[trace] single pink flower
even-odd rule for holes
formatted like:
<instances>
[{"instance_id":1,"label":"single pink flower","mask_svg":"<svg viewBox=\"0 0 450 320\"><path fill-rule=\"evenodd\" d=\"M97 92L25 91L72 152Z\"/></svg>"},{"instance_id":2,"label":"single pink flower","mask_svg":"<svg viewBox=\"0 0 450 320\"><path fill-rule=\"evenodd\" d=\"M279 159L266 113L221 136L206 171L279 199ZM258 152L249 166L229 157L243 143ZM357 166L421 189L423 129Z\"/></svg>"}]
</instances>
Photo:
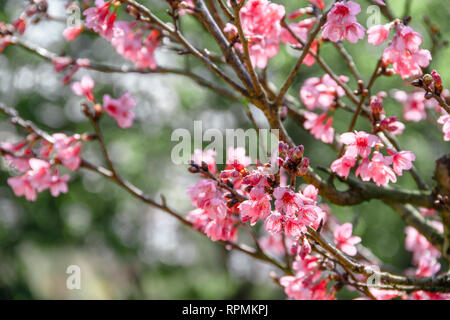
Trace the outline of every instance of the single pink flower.
<instances>
[{"instance_id":1,"label":"single pink flower","mask_svg":"<svg viewBox=\"0 0 450 320\"><path fill-rule=\"evenodd\" d=\"M336 244L337 248L341 249L343 252L351 256L356 255L357 251L355 245L361 242L361 238L357 236L352 236L353 227L351 223L345 223L336 227L333 233L334 236L334 240Z\"/></svg>"},{"instance_id":2,"label":"single pink flower","mask_svg":"<svg viewBox=\"0 0 450 320\"><path fill-rule=\"evenodd\" d=\"M367 158L370 154L372 149L376 144L379 140L377 136L367 133L363 131L357 131L353 132L347 132L340 135L340 140L343 144L347 145L347 147L345 155L351 157L356 157L359 155L362 159Z\"/></svg>"},{"instance_id":3,"label":"single pink flower","mask_svg":"<svg viewBox=\"0 0 450 320\"><path fill-rule=\"evenodd\" d=\"M295 216L304 204L299 195L287 187L278 187L274 189L273 195L275 199L275 209L280 212L284 212L287 216Z\"/></svg>"},{"instance_id":4,"label":"single pink flower","mask_svg":"<svg viewBox=\"0 0 450 320\"><path fill-rule=\"evenodd\" d=\"M246 152L245 148L240 147L236 148L230 147L227 150L226 170L227 169L235 169L239 171L247 167L252 163L252 159L250 157L246 156Z\"/></svg>"},{"instance_id":5,"label":"single pink flower","mask_svg":"<svg viewBox=\"0 0 450 320\"><path fill-rule=\"evenodd\" d=\"M403 170L410 170L412 167L412 163L415 159L415 155L410 151L401 151L397 152L388 149L388 152L392 158L392 161L393 169L396 174L401 176Z\"/></svg>"},{"instance_id":6,"label":"single pink flower","mask_svg":"<svg viewBox=\"0 0 450 320\"><path fill-rule=\"evenodd\" d=\"M86 96L86 98L92 102L94 102L94 96L92 92L93 89L95 84L93 79L91 77L87 76L83 76L82 80L79 82L74 82L72 85L72 89L74 93L80 96Z\"/></svg>"},{"instance_id":7,"label":"single pink flower","mask_svg":"<svg viewBox=\"0 0 450 320\"><path fill-rule=\"evenodd\" d=\"M389 36L390 26L390 24L386 24L384 25L377 25L373 26L367 30L368 38L368 42L373 45L377 46L381 44L387 40Z\"/></svg>"},{"instance_id":8,"label":"single pink flower","mask_svg":"<svg viewBox=\"0 0 450 320\"><path fill-rule=\"evenodd\" d=\"M276 234L281 232L283 228L283 224L284 218L282 214L281 214L277 211L273 211L266 219L264 223L265 227L267 231L273 234Z\"/></svg>"},{"instance_id":9,"label":"single pink flower","mask_svg":"<svg viewBox=\"0 0 450 320\"><path fill-rule=\"evenodd\" d=\"M385 186L391 181L395 183L397 180L396 176L393 170L388 166L393 162L389 157L385 157L379 152L375 152L370 163L368 166L368 171L371 178L377 186Z\"/></svg>"},{"instance_id":10,"label":"single pink flower","mask_svg":"<svg viewBox=\"0 0 450 320\"><path fill-rule=\"evenodd\" d=\"M135 99L131 97L131 96L127 91L120 99L115 99L111 98L108 94L104 95L103 100L103 106L108 114L115 119L117 123L120 127L124 129L132 126L135 115L131 110L135 107L136 103Z\"/></svg>"},{"instance_id":11,"label":"single pink flower","mask_svg":"<svg viewBox=\"0 0 450 320\"><path fill-rule=\"evenodd\" d=\"M67 183L70 179L70 176L66 174L61 176L59 175L57 170L55 170L55 172L51 175L49 183L49 187L51 195L54 197L58 197L60 193L66 193L68 192L68 188Z\"/></svg>"},{"instance_id":12,"label":"single pink flower","mask_svg":"<svg viewBox=\"0 0 450 320\"><path fill-rule=\"evenodd\" d=\"M25 175L18 177L14 177L8 178L7 182L13 190L14 194L18 197L23 196L25 196L26 200L31 201L35 201L37 198L37 194L34 188L33 188L27 175L25 173Z\"/></svg>"},{"instance_id":13,"label":"single pink flower","mask_svg":"<svg viewBox=\"0 0 450 320\"><path fill-rule=\"evenodd\" d=\"M354 157L350 157L345 155L342 157L337 159L332 163L330 167L332 171L333 172L334 172L338 175L347 179L348 176L350 172L351 168L355 166L356 160Z\"/></svg>"}]
</instances>

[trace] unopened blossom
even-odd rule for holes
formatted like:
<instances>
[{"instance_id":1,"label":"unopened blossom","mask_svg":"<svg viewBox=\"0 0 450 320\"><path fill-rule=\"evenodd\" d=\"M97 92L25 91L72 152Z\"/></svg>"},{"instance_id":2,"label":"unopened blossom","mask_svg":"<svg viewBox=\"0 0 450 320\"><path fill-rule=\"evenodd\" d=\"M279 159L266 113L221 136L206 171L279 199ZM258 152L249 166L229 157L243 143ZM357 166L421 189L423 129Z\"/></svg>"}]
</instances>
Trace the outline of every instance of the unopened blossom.
<instances>
[{"instance_id":1,"label":"unopened blossom","mask_svg":"<svg viewBox=\"0 0 450 320\"><path fill-rule=\"evenodd\" d=\"M333 121L333 117L329 117L327 120L327 112L320 115L312 112L304 112L304 117L305 115L306 120L303 124L304 128L309 131L315 138L329 144L333 142L334 136L334 129L332 126Z\"/></svg>"},{"instance_id":2,"label":"unopened blossom","mask_svg":"<svg viewBox=\"0 0 450 320\"><path fill-rule=\"evenodd\" d=\"M191 160L200 165L204 162L206 163L208 167L208 171L214 174L216 173L216 161L215 159L216 155L216 151L211 149L209 149L204 151L200 149L195 149L193 155L191 156Z\"/></svg>"},{"instance_id":3,"label":"unopened blossom","mask_svg":"<svg viewBox=\"0 0 450 320\"><path fill-rule=\"evenodd\" d=\"M444 138L443 136L444 141L450 141L450 115L448 114L444 114L438 118L437 123L443 125L442 127L442 131L444 134Z\"/></svg>"},{"instance_id":4,"label":"unopened blossom","mask_svg":"<svg viewBox=\"0 0 450 320\"><path fill-rule=\"evenodd\" d=\"M370 154L372 149L380 139L376 136L362 131L356 131L354 132L347 132L340 135L340 141L347 146L345 154L350 157L355 157L360 156L363 158L367 158Z\"/></svg>"},{"instance_id":5,"label":"unopened blossom","mask_svg":"<svg viewBox=\"0 0 450 320\"><path fill-rule=\"evenodd\" d=\"M368 42L373 45L377 46L381 44L386 41L389 37L390 28L390 24L386 24L384 25L376 25L371 27L367 30L368 38Z\"/></svg>"},{"instance_id":6,"label":"unopened blossom","mask_svg":"<svg viewBox=\"0 0 450 320\"><path fill-rule=\"evenodd\" d=\"M356 159L354 157L345 155L342 157L337 159L332 163L330 167L332 171L333 172L334 172L338 175L347 179L348 176L352 167L354 167L356 163Z\"/></svg>"},{"instance_id":7,"label":"unopened blossom","mask_svg":"<svg viewBox=\"0 0 450 320\"><path fill-rule=\"evenodd\" d=\"M135 99L127 92L123 96L118 99L114 99L108 94L104 95L103 100L103 107L110 116L114 118L119 126L124 129L132 126L135 115L131 110L135 107L136 103Z\"/></svg>"},{"instance_id":8,"label":"unopened blossom","mask_svg":"<svg viewBox=\"0 0 450 320\"><path fill-rule=\"evenodd\" d=\"M412 163L415 159L415 155L410 151L398 151L398 152L388 149L388 152L392 159L392 163L393 169L396 174L401 176L403 170L410 170L412 167Z\"/></svg>"},{"instance_id":9,"label":"unopened blossom","mask_svg":"<svg viewBox=\"0 0 450 320\"><path fill-rule=\"evenodd\" d=\"M361 242L361 238L357 236L352 236L353 228L352 223L345 223L336 227L333 233L335 244L336 242L336 247L340 249L347 254L351 256L356 255L357 251L355 245Z\"/></svg>"},{"instance_id":10,"label":"unopened blossom","mask_svg":"<svg viewBox=\"0 0 450 320\"><path fill-rule=\"evenodd\" d=\"M83 27L82 25L78 25L80 26L68 27L63 31L63 35L67 41L71 42L75 40L81 33L83 31Z\"/></svg>"},{"instance_id":11,"label":"unopened blossom","mask_svg":"<svg viewBox=\"0 0 450 320\"><path fill-rule=\"evenodd\" d=\"M362 10L358 3L351 1L340 1L335 3L333 7L327 16L327 21L323 27L322 35L324 39L329 39L330 41L337 42L346 39L351 43L356 43L359 39L363 39L365 35L365 28L357 22L356 15Z\"/></svg>"},{"instance_id":12,"label":"unopened blossom","mask_svg":"<svg viewBox=\"0 0 450 320\"><path fill-rule=\"evenodd\" d=\"M315 77L309 78L306 80L300 90L300 97L303 103L308 109L313 110L317 108L327 111L333 104L337 98L341 97L345 95L345 91L326 73L322 78ZM349 81L348 77L344 76L340 76L339 79L345 83Z\"/></svg>"},{"instance_id":13,"label":"unopened blossom","mask_svg":"<svg viewBox=\"0 0 450 320\"><path fill-rule=\"evenodd\" d=\"M74 93L80 96L84 96L89 100L92 102L94 101L94 96L92 91L95 85L94 81L91 77L87 76L83 76L83 77L80 82L74 82L71 87Z\"/></svg>"},{"instance_id":14,"label":"unopened blossom","mask_svg":"<svg viewBox=\"0 0 450 320\"><path fill-rule=\"evenodd\" d=\"M313 4L314 4L318 7L320 8L318 9L324 10L325 6L324 1L322 0L307 0L310 2Z\"/></svg>"},{"instance_id":15,"label":"unopened blossom","mask_svg":"<svg viewBox=\"0 0 450 320\"><path fill-rule=\"evenodd\" d=\"M397 180L396 176L394 172L389 165L392 164L392 159L388 157L383 156L380 152L374 152L372 159L368 166L368 173L371 178L377 186L386 186L390 181L395 183Z\"/></svg>"},{"instance_id":16,"label":"unopened blossom","mask_svg":"<svg viewBox=\"0 0 450 320\"><path fill-rule=\"evenodd\" d=\"M280 37L283 30L281 25L281 21L285 14L285 10L284 6L265 0L248 0L240 11L240 18L244 35L248 39L251 62L256 67L262 69L266 67L268 60L278 54ZM240 48L241 44L235 44Z\"/></svg>"}]
</instances>

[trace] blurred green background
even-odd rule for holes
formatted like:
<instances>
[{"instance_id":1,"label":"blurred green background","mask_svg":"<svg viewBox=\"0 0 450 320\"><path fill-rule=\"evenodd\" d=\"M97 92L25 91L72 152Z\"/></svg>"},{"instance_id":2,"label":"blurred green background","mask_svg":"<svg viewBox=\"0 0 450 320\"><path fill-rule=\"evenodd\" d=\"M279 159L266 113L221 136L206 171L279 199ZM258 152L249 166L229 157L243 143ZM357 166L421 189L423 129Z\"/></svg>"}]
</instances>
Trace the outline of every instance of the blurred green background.
<instances>
[{"instance_id":1,"label":"blurred green background","mask_svg":"<svg viewBox=\"0 0 450 320\"><path fill-rule=\"evenodd\" d=\"M48 192L41 193L34 204L15 197L5 181L11 173L2 161L0 175L0 299L51 299L55 298L118 299L138 298L157 299L282 299L286 296L267 275L272 268L238 253L233 252L180 225L171 217L141 203L116 186L93 173L82 170L72 175L68 194L53 199ZM105 138L113 159L122 175L157 199L164 193L169 204L181 213L192 209L185 188L194 184L197 178L186 171L186 166L175 166L170 160L171 149L177 143L170 140L171 132L177 128L193 129L193 120L203 120L203 128L251 128L243 104L230 101L199 86L188 79L170 75L104 74L82 70L74 79L88 73L96 82L95 93L98 100L105 92L117 97L128 90L137 100L137 119L131 129L121 130L110 117L104 117L102 122ZM62 75L54 73L51 64L17 47L8 47L0 57L0 101L17 109L22 116L33 121L49 132L81 133L93 131L80 110L81 99L61 84ZM380 202L373 201L354 207L331 207L334 214L342 221L357 221L355 232L378 257L401 271L410 267L411 255L404 248L404 223L394 211ZM63 23L43 21L28 28L23 37L54 52L112 64L130 64L116 54L106 41L86 32L71 44L62 39ZM435 160L450 150L442 140L442 133L436 123L436 115L430 113L429 119L420 123L409 123L399 141L404 150L413 150L417 158L415 163L421 175L430 185ZM423 22L423 14L428 15L447 40L450 32L450 7L448 2L437 0L417 1L387 0L395 16L402 17L406 1L411 2L412 27L424 35L424 48L430 48L431 42ZM312 166L329 166L336 156L332 150L315 140L289 118L285 123L296 143L304 145ZM371 75L384 46L373 47L364 40L355 45L345 44L365 79ZM278 56L270 60L267 75L278 87L294 65L297 52L283 45ZM161 66L182 66L188 59L192 70L209 79L214 78L194 60L171 53L162 47L155 56ZM216 48L209 37L198 37L202 29L192 17L184 16L182 22L183 32L199 47ZM336 73L351 76L344 63L331 44L325 43L320 52ZM18 17L24 6L24 1L0 0L0 20L9 22ZM450 83L449 47L434 55L431 67L439 70L445 85ZM318 65L302 68L291 88L291 94L296 97L305 78L324 74ZM0 116L0 141L16 141L25 135ZM373 92L397 88L412 91L398 76L378 79ZM66 285L68 265L81 266L81 290L67 290ZM84 143L83 157L99 165L103 162L97 143ZM352 116L348 113L340 111L335 114L334 126L338 132L345 131ZM165 1L141 0L163 19L168 19ZM55 16L64 17L64 1L49 0L49 12ZM401 116L401 105L389 97L384 103L388 114ZM284 4L289 12L307 4L307 0L285 1L273 1ZM368 1L358 1L363 8L358 21L366 27ZM414 180L407 174L400 178L398 184L410 188L415 188ZM342 291L340 298L355 298L352 292ZM367 121L360 120L357 129L367 129ZM257 121L263 120L255 111ZM354 80L349 84L355 88Z\"/></svg>"}]
</instances>

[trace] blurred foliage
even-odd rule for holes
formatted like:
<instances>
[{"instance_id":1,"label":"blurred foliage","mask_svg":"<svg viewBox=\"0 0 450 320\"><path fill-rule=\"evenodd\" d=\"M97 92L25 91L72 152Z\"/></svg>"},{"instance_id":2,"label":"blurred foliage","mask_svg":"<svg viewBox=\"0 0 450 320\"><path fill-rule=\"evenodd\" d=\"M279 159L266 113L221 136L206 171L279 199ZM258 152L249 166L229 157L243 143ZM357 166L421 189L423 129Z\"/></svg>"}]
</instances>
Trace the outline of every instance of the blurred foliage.
<instances>
[{"instance_id":1,"label":"blurred foliage","mask_svg":"<svg viewBox=\"0 0 450 320\"><path fill-rule=\"evenodd\" d=\"M3 164L0 173L0 298L20 299L41 298L67 298L124 299L128 298L205 299L284 299L284 293L268 278L269 267L209 241L204 237L181 226L170 217L142 204L114 185L90 172L82 171L72 175L69 194L54 198L44 191L34 204L15 197L5 182L11 173ZM204 125L213 128L251 128L242 104L232 102L196 85L188 79L167 75L108 75L90 72L96 83L95 94L98 99L106 92L116 97L129 90L137 100L137 121L132 128L123 131L107 116L102 121L105 139L121 174L157 199L164 193L169 204L183 213L191 209L185 190L197 179L187 173L185 166L175 166L169 161L171 148L176 144L169 139L174 128L193 129L193 120L203 120ZM24 118L32 120L49 132L83 133L93 131L80 111L80 98L73 95L70 88L61 86L61 75L53 73L51 64L20 48L8 47L0 57L0 101L16 108ZM356 234L362 237L364 245L389 264L400 270L410 267L411 255L404 250L404 223L394 211L376 200L353 207L331 207L334 214L342 221L356 221ZM25 37L53 51L113 64L125 63L104 40L86 32L70 45L60 36L64 27L61 23L43 21L25 31ZM435 160L450 150L442 141L442 135L432 115L430 121L408 124L399 140L402 148L414 151L418 170L430 185ZM424 36L424 47L430 48L431 43L423 22L423 14L428 15L447 39L450 32L448 3L437 0L419 1L387 0L395 16L402 16L406 2L411 1L412 26ZM304 145L313 166L329 166L335 155L333 151L315 140L289 118L285 123L296 143ZM370 76L382 51L361 40L357 45L345 44L365 79ZM283 46L278 56L270 61L267 73L270 80L279 86L291 69L298 53ZM181 29L199 47L217 51L211 37L198 37L203 32L200 25L192 17L184 16ZM189 63L191 69L210 79L214 77L193 59L177 56L162 48L156 58L162 66ZM341 58L331 44L325 42L320 52L337 73L351 76ZM449 48L444 48L434 55L431 67L439 70L446 85L450 74ZM0 21L13 21L23 9L22 1L0 0ZM66 268L74 263L82 269L82 290L66 290ZM305 78L324 75L318 65L303 67L289 91L295 98ZM373 92L397 88L412 91L397 77L378 79ZM0 118L0 140L16 141L24 134ZM95 141L84 145L83 156L100 165L103 161ZM149 6L163 19L168 19L165 1L139 1ZM347 129L351 114L336 112L334 125L338 133ZM384 105L389 114L401 116L401 105L388 97ZM64 16L63 1L50 0L50 9L57 16ZM287 6L287 12L307 4L306 0L278 2ZM407 174L400 178L399 185L415 189L414 181ZM358 19L362 23L367 20L367 1L359 1L364 9ZM355 297L354 293L346 291L341 293L342 299ZM361 120L356 124L359 129L367 128L367 123Z\"/></svg>"}]
</instances>

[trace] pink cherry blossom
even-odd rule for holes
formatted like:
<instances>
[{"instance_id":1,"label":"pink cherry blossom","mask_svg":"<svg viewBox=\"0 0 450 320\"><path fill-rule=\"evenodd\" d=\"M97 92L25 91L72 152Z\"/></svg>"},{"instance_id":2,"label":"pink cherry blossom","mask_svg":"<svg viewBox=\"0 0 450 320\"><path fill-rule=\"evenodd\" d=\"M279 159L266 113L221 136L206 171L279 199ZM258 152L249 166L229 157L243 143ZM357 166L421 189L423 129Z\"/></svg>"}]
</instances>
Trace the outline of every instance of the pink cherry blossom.
<instances>
[{"instance_id":1,"label":"pink cherry blossom","mask_svg":"<svg viewBox=\"0 0 450 320\"><path fill-rule=\"evenodd\" d=\"M361 163L358 167L355 172L355 176L357 177L359 176L362 181L370 181L371 178L369 172L369 166L370 162L369 158L364 158Z\"/></svg>"},{"instance_id":2,"label":"pink cherry blossom","mask_svg":"<svg viewBox=\"0 0 450 320\"><path fill-rule=\"evenodd\" d=\"M216 151L211 149L206 150L204 151L199 149L195 149L193 155L191 156L191 160L200 165L204 162L208 165L208 169L211 173L216 174L216 163L215 159L216 155Z\"/></svg>"},{"instance_id":3,"label":"pink cherry blossom","mask_svg":"<svg viewBox=\"0 0 450 320\"><path fill-rule=\"evenodd\" d=\"M404 79L412 76L421 75L422 73L421 68L429 66L429 62L432 58L430 52L427 50L419 48L422 42L422 36L410 27L404 26L400 24L396 26L396 33L391 43L384 51L382 58L385 65L392 64L395 73L399 74Z\"/></svg>"},{"instance_id":4,"label":"pink cherry blossom","mask_svg":"<svg viewBox=\"0 0 450 320\"><path fill-rule=\"evenodd\" d=\"M247 200L242 202L239 206L241 217L242 222L250 221L250 225L254 225L260 219L265 219L271 212L271 201L270 203L271 198L269 195L265 195L255 200Z\"/></svg>"},{"instance_id":5,"label":"pink cherry blossom","mask_svg":"<svg viewBox=\"0 0 450 320\"><path fill-rule=\"evenodd\" d=\"M305 106L309 109L313 110L317 108L327 111L332 105L336 99L345 95L345 91L326 73L322 78L313 77L306 80L300 90L300 97ZM347 76L339 76L340 80L345 83L349 80Z\"/></svg>"},{"instance_id":6,"label":"pink cherry blossom","mask_svg":"<svg viewBox=\"0 0 450 320\"><path fill-rule=\"evenodd\" d=\"M396 174L401 176L403 170L410 170L412 167L412 163L415 159L415 155L410 151L401 151L397 152L388 149L388 152L392 158L392 161L393 169Z\"/></svg>"},{"instance_id":7,"label":"pink cherry blossom","mask_svg":"<svg viewBox=\"0 0 450 320\"><path fill-rule=\"evenodd\" d=\"M26 174L31 186L39 192L41 192L49 188L50 179L51 175L51 169L50 164L46 161L36 158L32 158L29 162L30 166L30 170Z\"/></svg>"},{"instance_id":8,"label":"pink cherry blossom","mask_svg":"<svg viewBox=\"0 0 450 320\"><path fill-rule=\"evenodd\" d=\"M370 154L372 149L380 139L376 136L362 131L356 131L354 132L347 132L340 135L340 140L343 144L347 145L347 147L345 155L351 157L357 157L358 155L363 158L367 158Z\"/></svg>"},{"instance_id":9,"label":"pink cherry blossom","mask_svg":"<svg viewBox=\"0 0 450 320\"><path fill-rule=\"evenodd\" d=\"M302 20L298 22L289 24L289 27L297 37L306 43L308 38L309 33L312 29L317 21L317 18L311 18ZM302 48L302 45L298 42L296 38L292 36L291 32L286 28L281 31L280 37L280 41L286 44L288 43L298 48ZM304 59L302 63L308 66L312 66L315 62L314 56L308 53ZM310 51L317 54L318 48L318 40L314 40L310 47Z\"/></svg>"},{"instance_id":10,"label":"pink cherry blossom","mask_svg":"<svg viewBox=\"0 0 450 320\"><path fill-rule=\"evenodd\" d=\"M204 210L200 208L196 208L196 209L190 211L187 216L186 219L188 221L192 224L194 228L203 232L205 227L209 221L209 219L207 215Z\"/></svg>"},{"instance_id":11,"label":"pink cherry blossom","mask_svg":"<svg viewBox=\"0 0 450 320\"><path fill-rule=\"evenodd\" d=\"M368 171L369 175L374 182L378 186L385 186L391 181L395 183L397 180L396 176L394 172L389 165L392 163L392 159L388 157L384 157L380 152L374 152L372 159L368 166Z\"/></svg>"},{"instance_id":12,"label":"pink cherry blossom","mask_svg":"<svg viewBox=\"0 0 450 320\"><path fill-rule=\"evenodd\" d=\"M389 36L390 28L390 24L386 24L384 25L377 25L373 26L367 30L368 38L368 42L373 45L377 46L381 44L387 40Z\"/></svg>"},{"instance_id":13,"label":"pink cherry blossom","mask_svg":"<svg viewBox=\"0 0 450 320\"><path fill-rule=\"evenodd\" d=\"M334 138L334 128L332 127L333 117L326 119L328 113L324 113L320 115L312 112L304 112L304 117L305 115L306 120L303 124L304 128L310 131L311 134L317 139L329 144L333 142Z\"/></svg>"},{"instance_id":14,"label":"pink cherry blossom","mask_svg":"<svg viewBox=\"0 0 450 320\"><path fill-rule=\"evenodd\" d=\"M298 211L300 210L303 205L303 201L302 201L300 196L289 188L287 187L278 187L274 189L273 195L275 199L275 209L280 212L282 212L289 216L295 216Z\"/></svg>"},{"instance_id":15,"label":"pink cherry blossom","mask_svg":"<svg viewBox=\"0 0 450 320\"><path fill-rule=\"evenodd\" d=\"M244 35L249 39L249 48L251 61L254 66L261 69L266 67L268 60L278 54L280 37L283 29L281 25L281 20L285 14L285 10L284 6L273 3L267 0L249 0L240 11L240 17ZM237 42L236 46L241 49L241 45Z\"/></svg>"},{"instance_id":16,"label":"pink cherry blossom","mask_svg":"<svg viewBox=\"0 0 450 320\"><path fill-rule=\"evenodd\" d=\"M345 223L336 227L333 233L335 242L337 247L347 254L351 256L356 255L357 251L355 245L361 242L361 238L356 236L352 236L353 227L351 223Z\"/></svg>"},{"instance_id":17,"label":"pink cherry blossom","mask_svg":"<svg viewBox=\"0 0 450 320\"><path fill-rule=\"evenodd\" d=\"M51 195L54 197L58 197L60 193L66 193L68 192L68 188L67 183L70 179L70 176L66 174L67 175L62 175L61 177L56 169L55 172L51 175L49 183L49 187Z\"/></svg>"},{"instance_id":18,"label":"pink cherry blossom","mask_svg":"<svg viewBox=\"0 0 450 320\"><path fill-rule=\"evenodd\" d=\"M14 177L8 178L7 182L13 190L14 194L18 197L23 196L25 196L26 200L31 201L35 201L37 198L37 194L35 190L32 186L30 180L29 180L27 175L25 173L25 175L18 177Z\"/></svg>"},{"instance_id":19,"label":"pink cherry blossom","mask_svg":"<svg viewBox=\"0 0 450 320\"><path fill-rule=\"evenodd\" d=\"M437 121L438 123L443 125L442 130L442 131L444 134L444 141L450 141L450 116L449 114L445 114L441 116L440 116Z\"/></svg>"},{"instance_id":20,"label":"pink cherry blossom","mask_svg":"<svg viewBox=\"0 0 450 320\"><path fill-rule=\"evenodd\" d=\"M323 27L322 35L324 39L329 39L330 41L337 42L346 39L352 43L356 43L359 39L363 39L365 35L365 28L357 22L356 16L361 10L360 5L352 1L337 1L327 16L327 21Z\"/></svg>"},{"instance_id":21,"label":"pink cherry blossom","mask_svg":"<svg viewBox=\"0 0 450 320\"><path fill-rule=\"evenodd\" d=\"M427 118L426 110L426 101L423 92L417 91L410 93L409 94L403 91L399 90L394 90L393 95L394 99L403 104L403 117L405 121L409 121L418 122Z\"/></svg>"},{"instance_id":22,"label":"pink cherry blossom","mask_svg":"<svg viewBox=\"0 0 450 320\"><path fill-rule=\"evenodd\" d=\"M124 129L132 126L135 115L131 110L136 104L135 99L131 97L131 96L127 91L122 97L118 99L114 99L108 94L104 95L103 100L103 106L106 111L110 116L114 118L119 126Z\"/></svg>"},{"instance_id":23,"label":"pink cherry blossom","mask_svg":"<svg viewBox=\"0 0 450 320\"><path fill-rule=\"evenodd\" d=\"M78 138L79 137L73 136L69 137L61 133L52 135L55 141L53 147L56 152L55 159L59 160L64 166L73 171L76 171L79 167L81 163L81 156L82 147L81 143Z\"/></svg>"},{"instance_id":24,"label":"pink cherry blossom","mask_svg":"<svg viewBox=\"0 0 450 320\"><path fill-rule=\"evenodd\" d=\"M226 168L228 169L232 169L233 168L239 171L245 168L251 164L252 163L252 159L250 157L246 156L246 153L245 148L241 147L236 148L230 147L227 150L227 159L226 164L227 164Z\"/></svg>"},{"instance_id":25,"label":"pink cherry blossom","mask_svg":"<svg viewBox=\"0 0 450 320\"><path fill-rule=\"evenodd\" d=\"M415 276L420 277L430 277L434 275L439 271L441 266L434 255L428 251L426 252L420 256L416 271Z\"/></svg>"},{"instance_id":26,"label":"pink cherry blossom","mask_svg":"<svg viewBox=\"0 0 450 320\"><path fill-rule=\"evenodd\" d=\"M354 167L356 163L356 159L353 157L348 156L344 155L343 157L337 159L332 163L330 167L332 171L336 173L338 175L347 179L348 176L352 167Z\"/></svg>"},{"instance_id":27,"label":"pink cherry blossom","mask_svg":"<svg viewBox=\"0 0 450 320\"><path fill-rule=\"evenodd\" d=\"M66 39L67 41L71 42L75 40L81 33L83 31L83 27L81 24L80 26L68 27L63 31L63 35Z\"/></svg>"},{"instance_id":28,"label":"pink cherry blossom","mask_svg":"<svg viewBox=\"0 0 450 320\"><path fill-rule=\"evenodd\" d=\"M17 143L13 143L5 142L0 143L1 148L14 154L16 156L12 156L8 154L4 156L6 161L9 166L20 172L25 172L30 169L29 162L28 158L32 156L32 151L30 148L26 148L27 143L26 139Z\"/></svg>"},{"instance_id":29,"label":"pink cherry blossom","mask_svg":"<svg viewBox=\"0 0 450 320\"><path fill-rule=\"evenodd\" d=\"M283 228L283 224L284 218L282 214L281 214L277 211L273 211L266 219L264 224L267 231L268 231L273 234L276 234L281 232Z\"/></svg>"},{"instance_id":30,"label":"pink cherry blossom","mask_svg":"<svg viewBox=\"0 0 450 320\"><path fill-rule=\"evenodd\" d=\"M87 8L83 13L86 18L85 23L86 28L91 29L102 36L107 37L112 32L112 28L116 15L114 14L110 14L109 7L110 3L102 0L95 0L95 7Z\"/></svg>"},{"instance_id":31,"label":"pink cherry blossom","mask_svg":"<svg viewBox=\"0 0 450 320\"><path fill-rule=\"evenodd\" d=\"M439 250L434 247L423 235L418 232L415 228L409 226L405 228L406 237L405 240L405 246L406 250L413 252L413 263L417 265L419 264L422 255L430 253L433 257L438 258L440 254ZM442 224L440 226L442 229Z\"/></svg>"},{"instance_id":32,"label":"pink cherry blossom","mask_svg":"<svg viewBox=\"0 0 450 320\"><path fill-rule=\"evenodd\" d=\"M79 82L74 82L71 87L74 93L80 96L84 96L89 100L93 102L94 100L94 96L92 92L93 89L95 84L92 78L88 76L83 76L82 80Z\"/></svg>"}]
</instances>

